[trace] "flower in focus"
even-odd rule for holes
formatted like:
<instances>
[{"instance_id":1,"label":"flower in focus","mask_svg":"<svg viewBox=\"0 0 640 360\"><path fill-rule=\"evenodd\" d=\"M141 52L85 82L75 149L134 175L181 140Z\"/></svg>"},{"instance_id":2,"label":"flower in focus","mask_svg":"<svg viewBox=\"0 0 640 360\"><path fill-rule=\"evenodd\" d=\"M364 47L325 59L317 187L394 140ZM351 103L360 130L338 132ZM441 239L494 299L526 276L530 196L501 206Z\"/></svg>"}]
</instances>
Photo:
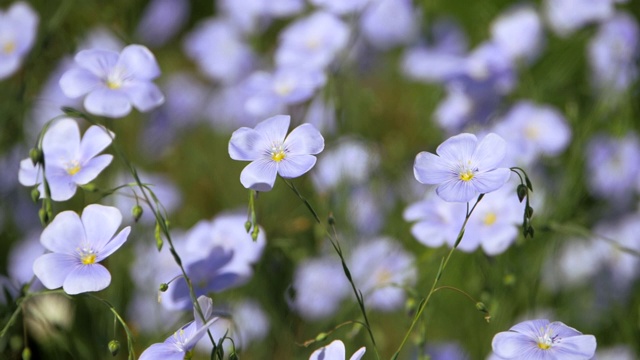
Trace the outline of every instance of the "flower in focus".
<instances>
[{"instance_id":1,"label":"flower in focus","mask_svg":"<svg viewBox=\"0 0 640 360\"><path fill-rule=\"evenodd\" d=\"M213 316L212 299L203 295L197 299L199 305L202 311L204 321L194 306L194 321L182 327L162 343L153 344L142 353L139 360L151 360L155 359L174 360L183 360L187 354L205 334L211 325L217 321L218 317Z\"/></svg>"},{"instance_id":2,"label":"flower in focus","mask_svg":"<svg viewBox=\"0 0 640 360\"><path fill-rule=\"evenodd\" d=\"M328 345L317 350L313 352L309 359L310 360L345 360L346 354L345 346L341 340L335 340ZM362 347L351 356L349 360L360 360L366 351L365 347Z\"/></svg>"},{"instance_id":3,"label":"flower in focus","mask_svg":"<svg viewBox=\"0 0 640 360\"><path fill-rule=\"evenodd\" d=\"M439 146L436 151L437 155L427 152L422 152L417 155L414 166L414 174L417 180L424 184L438 184L436 192L444 201L457 202L468 202L479 194L484 194L497 190L507 182L510 176L510 169L498 167L506 155L506 142L498 135L491 133L484 137L479 143L475 135L464 133L449 138Z\"/></svg>"},{"instance_id":4,"label":"flower in focus","mask_svg":"<svg viewBox=\"0 0 640 360\"><path fill-rule=\"evenodd\" d=\"M6 12L0 11L0 80L12 75L20 66L22 59L34 44L39 17L27 3L21 1L13 4Z\"/></svg>"},{"instance_id":5,"label":"flower in focus","mask_svg":"<svg viewBox=\"0 0 640 360\"><path fill-rule=\"evenodd\" d=\"M74 56L76 66L65 73L61 78L59 84L65 95L71 98L77 98L87 95L84 99L84 107L90 113L115 118L126 116L131 110L132 106L143 112L150 111L164 102L164 96L159 89L152 81L160 75L160 69L153 54L145 47L141 45L128 45L119 54L113 51L93 49L80 51Z\"/></svg>"},{"instance_id":6,"label":"flower in focus","mask_svg":"<svg viewBox=\"0 0 640 360\"><path fill-rule=\"evenodd\" d=\"M501 332L495 335L492 342L492 347L495 355L502 359L518 359L547 360L561 359L568 360L587 360L593 358L596 348L596 338L592 335L584 335L580 332L560 322L551 322L543 319L522 322L510 328L509 331Z\"/></svg>"},{"instance_id":7,"label":"flower in focus","mask_svg":"<svg viewBox=\"0 0 640 360\"><path fill-rule=\"evenodd\" d=\"M297 127L287 136L287 132L290 122L290 115L278 115L267 119L257 125L254 129L243 127L235 131L232 135L228 149L231 158L235 160L248 161L253 161L242 170L240 181L244 187L258 191L270 191L273 187L277 174L284 178L293 178L298 177L309 171L317 163L314 155L320 153L324 147L324 139L315 127L309 124L304 124Z\"/></svg>"},{"instance_id":8,"label":"flower in focus","mask_svg":"<svg viewBox=\"0 0 640 360\"><path fill-rule=\"evenodd\" d=\"M84 209L81 217L73 211L66 211L59 213L43 231L40 242L51 252L43 255L36 259L33 265L34 273L48 289L55 289L62 286L66 293L73 294L103 290L110 284L111 276L107 269L99 263L113 253L126 241L130 231L130 227L126 227L114 236L121 223L122 215L116 208L93 204Z\"/></svg>"},{"instance_id":9,"label":"flower in focus","mask_svg":"<svg viewBox=\"0 0 640 360\"><path fill-rule=\"evenodd\" d=\"M48 129L43 138L42 147L44 154L46 178L50 189L51 198L56 201L64 201L69 199L75 194L77 186L86 184L95 179L100 172L112 162L113 155L96 155L111 144L113 134L109 135L104 128L97 126L91 126L81 139L78 124L72 119L66 118L57 121ZM32 186L41 182L41 170L39 166L34 167L30 159L26 159L21 162L19 177L21 183L26 186ZM44 195L44 189L40 189L41 194Z\"/></svg>"}]
</instances>

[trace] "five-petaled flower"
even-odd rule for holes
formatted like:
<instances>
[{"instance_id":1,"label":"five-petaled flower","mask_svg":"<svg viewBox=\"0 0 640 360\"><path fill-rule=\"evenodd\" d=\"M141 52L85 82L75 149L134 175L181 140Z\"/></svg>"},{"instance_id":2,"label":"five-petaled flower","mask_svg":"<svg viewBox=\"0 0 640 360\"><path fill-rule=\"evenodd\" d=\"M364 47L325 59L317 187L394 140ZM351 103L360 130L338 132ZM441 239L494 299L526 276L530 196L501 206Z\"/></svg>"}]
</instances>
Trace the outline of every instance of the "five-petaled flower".
<instances>
[{"instance_id":1,"label":"five-petaled flower","mask_svg":"<svg viewBox=\"0 0 640 360\"><path fill-rule=\"evenodd\" d=\"M38 16L32 8L26 2L20 1L13 4L5 11L0 10L0 80L12 75L20 66L23 58L35 43L37 26L39 21Z\"/></svg>"},{"instance_id":2,"label":"five-petaled flower","mask_svg":"<svg viewBox=\"0 0 640 360\"><path fill-rule=\"evenodd\" d=\"M416 157L414 167L414 174L417 180L424 184L438 184L436 191L439 196L446 201L453 202L468 202L479 194L484 194L497 190L507 182L510 176L510 169L498 167L506 155L506 141L494 133L487 134L478 144L478 140L474 134L463 133L449 138L439 146L436 151L437 155L427 152L421 152Z\"/></svg>"},{"instance_id":3,"label":"five-petaled flower","mask_svg":"<svg viewBox=\"0 0 640 360\"><path fill-rule=\"evenodd\" d=\"M507 331L496 334L493 339L492 346L495 355L501 359L516 359L549 360L559 359L570 360L587 360L593 358L597 346L595 337L591 335L584 335L577 330L557 321L550 324L549 320L541 319L522 322L514 326Z\"/></svg>"},{"instance_id":4,"label":"five-petaled flower","mask_svg":"<svg viewBox=\"0 0 640 360\"><path fill-rule=\"evenodd\" d=\"M198 341L202 338L212 324L220 318L213 316L212 299L203 295L197 300L202 312L202 318L196 308L194 308L194 321L187 324L181 328L168 338L162 343L153 344L142 353L139 360L161 359L168 360L183 360L194 347Z\"/></svg>"},{"instance_id":5,"label":"five-petaled flower","mask_svg":"<svg viewBox=\"0 0 640 360\"><path fill-rule=\"evenodd\" d=\"M62 286L65 292L69 294L76 294L103 290L110 284L111 276L108 270L99 263L118 249L126 241L130 231L130 227L125 228L115 235L122 220L121 212L116 208L95 204L91 204L84 209L81 217L73 211L65 211L58 214L50 224L44 229L40 239L45 248L53 252L42 255L36 259L33 265L34 273L48 289L55 289Z\"/></svg>"},{"instance_id":6,"label":"five-petaled flower","mask_svg":"<svg viewBox=\"0 0 640 360\"><path fill-rule=\"evenodd\" d=\"M273 187L277 174L284 178L294 178L302 175L310 170L316 164L316 155L324 149L324 139L317 129L311 124L304 124L297 127L287 136L287 132L290 122L290 115L278 115L267 119L256 125L254 129L243 127L233 133L228 147L230 156L233 160L253 161L242 170L240 181L244 187L258 191L270 191Z\"/></svg>"},{"instance_id":7,"label":"five-petaled flower","mask_svg":"<svg viewBox=\"0 0 640 360\"><path fill-rule=\"evenodd\" d=\"M84 106L89 113L115 118L126 116L131 111L132 105L142 112L150 111L164 102L164 96L159 89L152 81L160 75L160 69L153 54L145 47L141 45L129 45L124 48L121 53L105 50L92 49L79 51L75 57L76 66L65 73L61 78L59 83L64 94L71 98L78 98L85 95Z\"/></svg>"}]
</instances>

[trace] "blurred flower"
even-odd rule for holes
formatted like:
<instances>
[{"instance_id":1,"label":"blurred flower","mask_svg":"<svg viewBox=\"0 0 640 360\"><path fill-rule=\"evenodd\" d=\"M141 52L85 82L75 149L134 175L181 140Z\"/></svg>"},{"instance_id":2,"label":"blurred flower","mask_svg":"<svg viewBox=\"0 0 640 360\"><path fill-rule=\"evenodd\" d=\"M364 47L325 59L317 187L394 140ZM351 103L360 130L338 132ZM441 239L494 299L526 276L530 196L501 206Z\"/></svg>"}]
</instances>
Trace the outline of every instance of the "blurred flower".
<instances>
[{"instance_id":1,"label":"blurred flower","mask_svg":"<svg viewBox=\"0 0 640 360\"><path fill-rule=\"evenodd\" d=\"M406 221L417 221L411 228L412 235L422 244L429 247L439 247L445 244L451 247L454 245L458 234L463 224L466 211L466 206L462 203L457 203L447 202L436 196L431 193L424 199L418 202L412 204L405 209L403 216Z\"/></svg>"},{"instance_id":2,"label":"blurred flower","mask_svg":"<svg viewBox=\"0 0 640 360\"><path fill-rule=\"evenodd\" d=\"M405 299L404 286L410 286L415 283L417 275L414 256L407 252L396 242L389 238L374 238L362 243L354 249L348 263L355 284L363 294L365 303L369 308L386 311L396 310L404 304Z\"/></svg>"},{"instance_id":3,"label":"blurred flower","mask_svg":"<svg viewBox=\"0 0 640 360\"><path fill-rule=\"evenodd\" d=\"M609 199L613 202L630 199L629 194L633 191L640 172L640 143L635 133L630 132L622 138L616 138L602 134L594 136L588 143L586 151L587 167L587 182L590 192L596 196Z\"/></svg>"},{"instance_id":4,"label":"blurred flower","mask_svg":"<svg viewBox=\"0 0 640 360\"><path fill-rule=\"evenodd\" d=\"M333 61L338 53L346 47L350 32L346 24L334 15L326 12L318 11L309 16L296 21L283 30L280 34L280 42L275 54L275 60L277 67L305 67L315 69L323 69Z\"/></svg>"},{"instance_id":5,"label":"blurred flower","mask_svg":"<svg viewBox=\"0 0 640 360\"><path fill-rule=\"evenodd\" d=\"M201 71L212 80L227 84L236 82L248 74L253 66L255 56L240 31L229 21L225 19L210 18L200 23L186 38L183 45L184 50L188 57L195 61Z\"/></svg>"},{"instance_id":6,"label":"blurred flower","mask_svg":"<svg viewBox=\"0 0 640 360\"><path fill-rule=\"evenodd\" d=\"M313 320L319 320L331 316L338 310L341 303L348 295L351 289L349 283L346 278L340 262L337 258L324 256L323 258L306 259L299 263L294 273L293 288L295 294L292 305L295 309L303 318Z\"/></svg>"},{"instance_id":7,"label":"blurred flower","mask_svg":"<svg viewBox=\"0 0 640 360\"><path fill-rule=\"evenodd\" d=\"M201 317L199 312L194 306L194 321L187 324L173 334L162 343L153 344L140 355L140 360L152 360L156 359L173 360L183 360L187 354L205 334L211 325L215 323L219 318L213 316L213 310L211 298L204 296L200 296L197 300L202 312L204 319Z\"/></svg>"},{"instance_id":8,"label":"blurred flower","mask_svg":"<svg viewBox=\"0 0 640 360\"><path fill-rule=\"evenodd\" d=\"M42 149L44 153L46 179L49 185L51 198L56 201L64 201L69 199L75 194L77 186L86 184L95 179L100 172L109 165L113 157L112 155L97 155L104 149L111 144L113 134L109 135L104 128L95 125L88 128L81 140L78 124L70 118L64 118L53 123L46 132L42 141ZM26 159L21 162L19 177L20 182L26 186L34 186L42 181L42 170L38 167L34 167L30 159ZM44 188L40 186L41 197L45 195Z\"/></svg>"},{"instance_id":9,"label":"blurred flower","mask_svg":"<svg viewBox=\"0 0 640 360\"><path fill-rule=\"evenodd\" d=\"M277 173L284 178L293 178L298 177L309 171L317 163L314 155L320 153L324 147L324 140L321 134L310 124L304 124L297 127L287 136L290 120L289 115L279 115L267 119L260 123L253 129L245 127L238 129L233 133L229 143L229 153L232 160L253 161L242 170L240 181L244 187L258 191L270 191L273 187Z\"/></svg>"},{"instance_id":10,"label":"blurred flower","mask_svg":"<svg viewBox=\"0 0 640 360\"><path fill-rule=\"evenodd\" d=\"M510 176L510 170L506 168L498 168L505 156L507 147L505 140L493 133L487 135L479 142L474 134L463 133L450 138L437 147L436 152L439 156L426 152L422 152L417 155L414 166L414 175L419 182L426 184L438 184L436 192L444 201L461 202L468 202L478 195L487 193L497 190L507 182Z\"/></svg>"},{"instance_id":11,"label":"blurred flower","mask_svg":"<svg viewBox=\"0 0 640 360\"><path fill-rule=\"evenodd\" d=\"M314 5L320 7L332 13L340 15L344 15L350 13L359 12L364 9L367 5L374 0L309 0Z\"/></svg>"},{"instance_id":12,"label":"blurred flower","mask_svg":"<svg viewBox=\"0 0 640 360\"><path fill-rule=\"evenodd\" d=\"M556 156L568 146L571 139L571 130L562 114L552 107L543 105L538 105L528 101L518 101L509 111L494 127L494 132L504 137L507 141L508 150L505 163L529 166L541 155Z\"/></svg>"},{"instance_id":13,"label":"blurred flower","mask_svg":"<svg viewBox=\"0 0 640 360\"><path fill-rule=\"evenodd\" d=\"M375 148L360 140L347 138L343 138L336 146L326 151L319 156L318 163L312 175L312 180L318 192L327 192L335 189L342 184L359 185L369 180L372 173L378 165L380 160L379 155Z\"/></svg>"},{"instance_id":14,"label":"blurred flower","mask_svg":"<svg viewBox=\"0 0 640 360\"><path fill-rule=\"evenodd\" d=\"M219 12L225 17L231 20L236 27L244 33L255 33L263 29L270 21L273 18L292 16L297 14L304 10L306 5L304 0L273 0L269 1L259 0L221 0L216 2Z\"/></svg>"},{"instance_id":15,"label":"blurred flower","mask_svg":"<svg viewBox=\"0 0 640 360\"><path fill-rule=\"evenodd\" d=\"M32 231L20 241L14 244L13 245L9 253L8 260L8 272L11 278L19 284L26 284L34 278L33 267L34 261L45 252L45 249L40 242L40 232L36 231ZM36 278L30 287L31 292L43 287Z\"/></svg>"},{"instance_id":16,"label":"blurred flower","mask_svg":"<svg viewBox=\"0 0 640 360\"><path fill-rule=\"evenodd\" d=\"M547 320L540 319L522 322L512 327L507 331L496 334L493 339L492 346L495 355L502 359L520 359L525 358L535 360L572 359L590 359L594 356L596 348L596 338L592 335L585 335L573 328L567 326L561 322L555 322L551 323Z\"/></svg>"},{"instance_id":17,"label":"blurred flower","mask_svg":"<svg viewBox=\"0 0 640 360\"><path fill-rule=\"evenodd\" d=\"M383 50L399 45L408 43L414 39L418 33L418 23L415 9L413 8L411 0L376 0L366 8L360 19L360 24L363 35L374 47ZM380 26L383 22L386 26Z\"/></svg>"},{"instance_id":18,"label":"blurred flower","mask_svg":"<svg viewBox=\"0 0 640 360\"><path fill-rule=\"evenodd\" d=\"M20 66L23 58L31 48L35 42L37 27L39 21L37 13L26 2L21 1L13 3L6 11L0 11L0 80L8 77L14 73Z\"/></svg>"},{"instance_id":19,"label":"blurred flower","mask_svg":"<svg viewBox=\"0 0 640 360\"><path fill-rule=\"evenodd\" d=\"M540 17L535 9L530 6L519 6L513 8L502 14L492 22L490 31L494 42L505 51L508 56L514 61L525 60L530 62L536 59L540 53L544 41L543 26Z\"/></svg>"},{"instance_id":20,"label":"blurred flower","mask_svg":"<svg viewBox=\"0 0 640 360\"><path fill-rule=\"evenodd\" d=\"M322 94L316 95L308 106L304 119L304 123L309 123L318 129L322 133L334 133L336 130L336 118L334 102L331 98L325 99Z\"/></svg>"},{"instance_id":21,"label":"blurred flower","mask_svg":"<svg viewBox=\"0 0 640 360\"><path fill-rule=\"evenodd\" d=\"M603 360L632 360L637 359L632 348L630 346L622 345L616 345L616 346L604 349L598 350L594 359Z\"/></svg>"},{"instance_id":22,"label":"blurred flower","mask_svg":"<svg viewBox=\"0 0 640 360\"><path fill-rule=\"evenodd\" d=\"M309 360L346 360L346 352L345 347L342 341L338 340L333 340L330 344L315 351L310 356ZM365 347L362 347L351 356L349 360L360 360L366 351Z\"/></svg>"},{"instance_id":23,"label":"blurred flower","mask_svg":"<svg viewBox=\"0 0 640 360\"><path fill-rule=\"evenodd\" d=\"M113 237L121 223L122 216L116 208L93 204L85 207L81 217L73 211L60 212L44 230L41 236L41 243L52 252L45 254L36 259L33 265L33 270L36 275L48 289L54 289L62 286L65 292L72 295L85 292L98 291L106 288L110 283L111 277L107 269L99 263L113 253L126 241L130 231L130 227L126 227Z\"/></svg>"},{"instance_id":24,"label":"blurred flower","mask_svg":"<svg viewBox=\"0 0 640 360\"><path fill-rule=\"evenodd\" d=\"M545 0L545 11L548 22L557 35L564 37L570 36L573 32L590 23L605 20L613 15L615 0Z\"/></svg>"},{"instance_id":25,"label":"blurred flower","mask_svg":"<svg viewBox=\"0 0 640 360\"><path fill-rule=\"evenodd\" d=\"M426 349L426 353L430 356L429 360L466 360L470 359L469 355L467 354L461 346L455 343L442 343L440 344L432 344L428 345Z\"/></svg>"},{"instance_id":26,"label":"blurred flower","mask_svg":"<svg viewBox=\"0 0 640 360\"><path fill-rule=\"evenodd\" d=\"M627 90L638 78L638 61L640 53L640 31L637 21L629 14L619 12L601 24L595 36L590 40L588 48L589 62L592 69L591 73L593 82L596 88L602 91L603 96L613 91L614 95Z\"/></svg>"},{"instance_id":27,"label":"blurred flower","mask_svg":"<svg viewBox=\"0 0 640 360\"><path fill-rule=\"evenodd\" d=\"M162 46L172 38L183 26L188 19L190 10L190 2L187 0L154 0L149 2L146 6L136 29L136 34L142 43L152 46Z\"/></svg>"},{"instance_id":28,"label":"blurred flower","mask_svg":"<svg viewBox=\"0 0 640 360\"><path fill-rule=\"evenodd\" d=\"M75 55L76 66L65 73L60 80L60 85L65 95L71 98L76 98L84 96L84 106L87 111L93 114L116 118L126 116L131 111L132 105L142 112L148 111L158 106L164 102L164 96L152 81L161 74L154 56L146 47L139 45L129 45L123 49L121 53L104 50L82 50Z\"/></svg>"}]
</instances>

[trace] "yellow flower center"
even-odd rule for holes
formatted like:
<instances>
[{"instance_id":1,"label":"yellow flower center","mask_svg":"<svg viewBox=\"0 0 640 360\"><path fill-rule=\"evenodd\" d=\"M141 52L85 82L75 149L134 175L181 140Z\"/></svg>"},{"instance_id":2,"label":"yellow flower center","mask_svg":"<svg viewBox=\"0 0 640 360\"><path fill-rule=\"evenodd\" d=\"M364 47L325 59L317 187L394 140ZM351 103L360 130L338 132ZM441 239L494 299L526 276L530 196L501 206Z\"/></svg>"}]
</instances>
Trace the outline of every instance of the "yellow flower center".
<instances>
[{"instance_id":1,"label":"yellow flower center","mask_svg":"<svg viewBox=\"0 0 640 360\"><path fill-rule=\"evenodd\" d=\"M536 127L532 125L528 125L530 126L525 127L524 131L525 135L525 137L531 140L534 140L539 138L539 129Z\"/></svg>"},{"instance_id":2,"label":"yellow flower center","mask_svg":"<svg viewBox=\"0 0 640 360\"><path fill-rule=\"evenodd\" d=\"M120 82L116 81L114 81L108 80L106 84L108 88L113 90L118 89L122 86L121 85Z\"/></svg>"},{"instance_id":3,"label":"yellow flower center","mask_svg":"<svg viewBox=\"0 0 640 360\"><path fill-rule=\"evenodd\" d=\"M497 218L497 216L495 213L491 212L486 214L483 220L483 224L487 226L491 226L492 225L496 222Z\"/></svg>"},{"instance_id":4,"label":"yellow flower center","mask_svg":"<svg viewBox=\"0 0 640 360\"><path fill-rule=\"evenodd\" d=\"M552 345L545 343L538 343L538 347L543 350L547 350L552 347L550 346Z\"/></svg>"},{"instance_id":5,"label":"yellow flower center","mask_svg":"<svg viewBox=\"0 0 640 360\"><path fill-rule=\"evenodd\" d=\"M68 174L72 176L79 172L81 170L81 166L79 162L76 160L74 160L67 164L66 170Z\"/></svg>"},{"instance_id":6,"label":"yellow flower center","mask_svg":"<svg viewBox=\"0 0 640 360\"><path fill-rule=\"evenodd\" d=\"M2 51L6 54L10 54L14 52L16 48L16 46L14 42L13 41L9 41L5 43L4 43L2 47Z\"/></svg>"},{"instance_id":7,"label":"yellow flower center","mask_svg":"<svg viewBox=\"0 0 640 360\"><path fill-rule=\"evenodd\" d=\"M285 150L282 144L274 144L271 149L270 151L271 157L275 162L279 162L283 160L286 156Z\"/></svg>"},{"instance_id":8,"label":"yellow flower center","mask_svg":"<svg viewBox=\"0 0 640 360\"><path fill-rule=\"evenodd\" d=\"M468 171L462 172L459 175L459 179L464 181L467 182L474 178L474 173L470 170L466 170Z\"/></svg>"},{"instance_id":9,"label":"yellow flower center","mask_svg":"<svg viewBox=\"0 0 640 360\"><path fill-rule=\"evenodd\" d=\"M96 260L96 254L94 253L89 253L82 256L81 259L82 264L87 265L94 264Z\"/></svg>"}]
</instances>

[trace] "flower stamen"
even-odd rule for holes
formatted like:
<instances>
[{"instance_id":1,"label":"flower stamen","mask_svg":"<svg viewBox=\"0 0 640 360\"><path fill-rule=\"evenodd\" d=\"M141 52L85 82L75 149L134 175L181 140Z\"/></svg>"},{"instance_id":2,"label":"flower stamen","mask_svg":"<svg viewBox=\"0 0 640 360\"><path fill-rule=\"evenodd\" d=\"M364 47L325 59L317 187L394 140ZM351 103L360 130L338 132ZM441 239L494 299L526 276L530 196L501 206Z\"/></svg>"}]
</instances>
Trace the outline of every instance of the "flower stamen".
<instances>
[{"instance_id":1,"label":"flower stamen","mask_svg":"<svg viewBox=\"0 0 640 360\"><path fill-rule=\"evenodd\" d=\"M72 176L79 172L81 170L81 166L79 162L80 161L74 160L67 163L66 168L66 173Z\"/></svg>"}]
</instances>

